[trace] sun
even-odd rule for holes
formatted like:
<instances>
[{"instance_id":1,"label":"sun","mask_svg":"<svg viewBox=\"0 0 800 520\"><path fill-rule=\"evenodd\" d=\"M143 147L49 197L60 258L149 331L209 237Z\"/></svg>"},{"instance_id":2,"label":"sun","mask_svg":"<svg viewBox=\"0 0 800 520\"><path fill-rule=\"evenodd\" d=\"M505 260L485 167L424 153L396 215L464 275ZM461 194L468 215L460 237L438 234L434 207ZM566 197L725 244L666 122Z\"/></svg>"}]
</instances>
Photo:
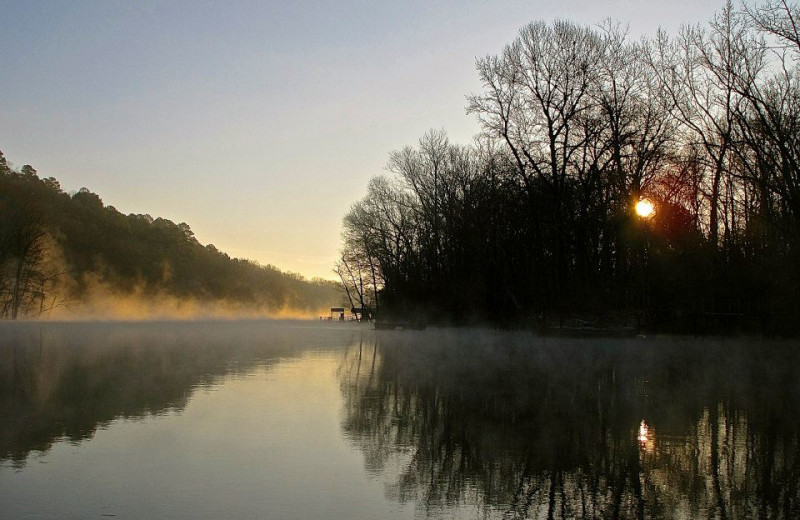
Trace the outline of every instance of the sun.
<instances>
[{"instance_id":1,"label":"sun","mask_svg":"<svg viewBox=\"0 0 800 520\"><path fill-rule=\"evenodd\" d=\"M642 218L648 218L652 216L655 212L653 203L647 199L642 199L637 202L635 209L638 216Z\"/></svg>"}]
</instances>

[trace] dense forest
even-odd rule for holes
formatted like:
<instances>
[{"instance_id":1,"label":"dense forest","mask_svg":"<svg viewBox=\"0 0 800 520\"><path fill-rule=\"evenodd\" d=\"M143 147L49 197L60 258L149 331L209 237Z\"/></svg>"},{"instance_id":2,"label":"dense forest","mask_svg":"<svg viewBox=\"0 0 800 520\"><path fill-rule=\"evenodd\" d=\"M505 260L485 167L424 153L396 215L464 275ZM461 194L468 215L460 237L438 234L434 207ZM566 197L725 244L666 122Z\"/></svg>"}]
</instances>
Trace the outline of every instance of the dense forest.
<instances>
[{"instance_id":1,"label":"dense forest","mask_svg":"<svg viewBox=\"0 0 800 520\"><path fill-rule=\"evenodd\" d=\"M343 296L337 284L322 280L309 281L300 276L247 260L232 258L210 245L200 244L187 224L139 214L124 215L111 206L105 206L98 195L84 188L73 194L64 193L55 177L41 178L33 167L26 165L15 171L0 152L0 318L12 319L40 317L173 317L233 315L242 316L312 315L331 305L340 304Z\"/></svg>"},{"instance_id":2,"label":"dense forest","mask_svg":"<svg viewBox=\"0 0 800 520\"><path fill-rule=\"evenodd\" d=\"M624 26L610 21L588 28L568 21L532 22L498 53L475 61L483 90L468 96L466 110L480 121L481 132L469 146L450 143L444 130L428 132L415 144L390 154L386 173L371 180L366 195L344 216L343 249L337 269L353 298L379 316L420 316L439 322L551 323L584 317L605 325L635 320L660 330L743 329L772 332L795 329L800 315L800 43L800 6L775 0L762 5L736 7L729 3L708 23L633 41ZM652 215L637 215L635 205L644 198L654 206Z\"/></svg>"}]
</instances>

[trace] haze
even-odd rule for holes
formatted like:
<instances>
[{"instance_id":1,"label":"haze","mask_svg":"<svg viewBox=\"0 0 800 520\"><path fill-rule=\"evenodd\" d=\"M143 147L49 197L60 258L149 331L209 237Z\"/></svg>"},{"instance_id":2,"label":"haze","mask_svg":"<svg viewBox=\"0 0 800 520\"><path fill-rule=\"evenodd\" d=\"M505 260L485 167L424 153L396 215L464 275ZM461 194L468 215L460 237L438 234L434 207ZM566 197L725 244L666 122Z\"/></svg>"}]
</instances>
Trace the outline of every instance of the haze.
<instances>
[{"instance_id":1,"label":"haze","mask_svg":"<svg viewBox=\"0 0 800 520\"><path fill-rule=\"evenodd\" d=\"M465 95L480 88L474 66L475 57L499 52L526 22L564 18L591 25L609 17L629 23L632 37L654 33L659 25L672 32L683 23L705 22L723 5L721 1L680 2L636 1L594 2L570 1L414 2L135 2L0 2L0 91L4 103L0 115L0 147L11 162L33 164L43 177L56 176L67 191L86 186L123 213L144 213L189 223L201 243L211 243L233 256L250 258L310 277L329 277L339 246L340 219L352 202L362 196L369 178L383 171L389 152L415 142L428 128L445 128L453 141L466 142L479 130L473 117L465 115Z\"/></svg>"}]
</instances>

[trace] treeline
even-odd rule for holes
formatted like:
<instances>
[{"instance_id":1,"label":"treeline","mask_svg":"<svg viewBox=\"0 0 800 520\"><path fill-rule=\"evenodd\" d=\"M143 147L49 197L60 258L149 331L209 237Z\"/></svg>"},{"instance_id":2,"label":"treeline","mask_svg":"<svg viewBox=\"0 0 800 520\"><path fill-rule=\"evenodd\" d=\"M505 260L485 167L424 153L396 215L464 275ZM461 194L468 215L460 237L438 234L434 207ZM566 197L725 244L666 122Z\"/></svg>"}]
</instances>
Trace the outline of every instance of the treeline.
<instances>
[{"instance_id":1,"label":"treeline","mask_svg":"<svg viewBox=\"0 0 800 520\"><path fill-rule=\"evenodd\" d=\"M55 314L66 316L62 311L67 307L76 312L87 309L102 313L92 302L101 292L107 302L135 296L144 304L157 308L159 300L170 298L177 302L195 302L200 308L205 303L216 303L215 309L253 315L286 312L311 314L341 301L340 287L325 280L310 280L247 260L232 258L210 245L199 244L188 224L137 214L124 215L111 206L105 206L98 195L84 188L73 194L64 193L55 177L41 178L35 169L27 165L16 171L0 152L0 318L13 319ZM151 314L145 309L139 315Z\"/></svg>"},{"instance_id":2,"label":"treeline","mask_svg":"<svg viewBox=\"0 0 800 520\"><path fill-rule=\"evenodd\" d=\"M800 223L800 34L794 22L800 18L799 6L778 1L737 11L729 2L708 25L684 27L676 37L660 32L653 37L631 42L624 27L611 22L592 28L565 21L530 23L500 53L476 60L483 90L469 96L467 110L479 119L483 131L469 147L450 143L443 131L428 131L418 143L390 154L388 174L372 179L365 198L354 205L344 218L343 248L338 270L354 297L378 313L409 316L420 312L441 320L543 321L591 315L609 323L633 316L660 328L695 328L715 321L725 328L727 318L772 326L799 317L800 261L798 254ZM656 213L647 217L636 215L635 204L644 198L652 202Z\"/></svg>"}]
</instances>

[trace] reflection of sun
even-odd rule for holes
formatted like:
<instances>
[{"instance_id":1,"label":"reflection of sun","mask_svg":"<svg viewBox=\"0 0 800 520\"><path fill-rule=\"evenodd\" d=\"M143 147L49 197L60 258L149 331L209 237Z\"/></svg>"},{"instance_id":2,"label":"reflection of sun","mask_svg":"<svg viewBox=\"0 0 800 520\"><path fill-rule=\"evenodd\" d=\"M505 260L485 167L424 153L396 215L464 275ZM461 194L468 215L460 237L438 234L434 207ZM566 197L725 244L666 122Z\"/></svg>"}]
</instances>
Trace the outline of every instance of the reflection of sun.
<instances>
[{"instance_id":1,"label":"reflection of sun","mask_svg":"<svg viewBox=\"0 0 800 520\"><path fill-rule=\"evenodd\" d=\"M640 199L637 203L635 208L637 215L643 218L647 218L653 215L654 211L654 205L650 200L646 199Z\"/></svg>"},{"instance_id":2,"label":"reflection of sun","mask_svg":"<svg viewBox=\"0 0 800 520\"><path fill-rule=\"evenodd\" d=\"M639 443L641 448L646 452L651 453L654 451L655 443L654 435L651 429L643 419L640 424L637 439Z\"/></svg>"},{"instance_id":3,"label":"reflection of sun","mask_svg":"<svg viewBox=\"0 0 800 520\"><path fill-rule=\"evenodd\" d=\"M641 442L646 442L648 439L648 427L644 420L643 420L640 425L639 429L638 440Z\"/></svg>"}]
</instances>

